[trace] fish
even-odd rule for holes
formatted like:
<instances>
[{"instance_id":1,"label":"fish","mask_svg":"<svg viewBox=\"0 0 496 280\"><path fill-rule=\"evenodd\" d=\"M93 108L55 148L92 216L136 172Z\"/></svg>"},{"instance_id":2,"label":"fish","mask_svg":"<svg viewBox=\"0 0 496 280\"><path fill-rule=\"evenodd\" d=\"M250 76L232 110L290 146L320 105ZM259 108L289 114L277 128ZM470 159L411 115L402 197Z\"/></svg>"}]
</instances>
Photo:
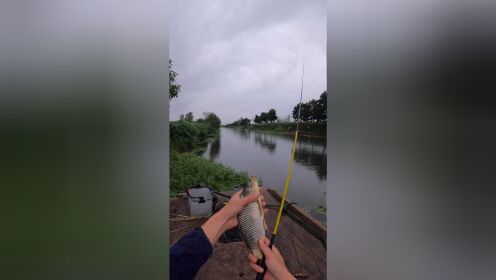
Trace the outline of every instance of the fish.
<instances>
[{"instance_id":1,"label":"fish","mask_svg":"<svg viewBox=\"0 0 496 280\"><path fill-rule=\"evenodd\" d=\"M267 228L264 217L263 207L261 197L260 197L255 201L250 203L242 210L238 216L238 219L240 235L242 239L255 257L262 260L263 255L258 246L258 240L263 237L265 237L265 231ZM256 176L251 176L248 184L244 186L240 197L245 197L255 192L259 192L260 190Z\"/></svg>"}]
</instances>

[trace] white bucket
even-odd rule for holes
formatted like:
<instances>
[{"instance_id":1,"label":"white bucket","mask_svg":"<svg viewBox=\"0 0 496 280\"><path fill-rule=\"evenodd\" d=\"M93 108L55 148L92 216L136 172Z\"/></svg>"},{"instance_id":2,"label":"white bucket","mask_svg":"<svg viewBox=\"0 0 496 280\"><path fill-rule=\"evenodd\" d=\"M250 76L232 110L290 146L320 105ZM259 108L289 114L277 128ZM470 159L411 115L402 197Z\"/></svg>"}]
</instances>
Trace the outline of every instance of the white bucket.
<instances>
[{"instance_id":1,"label":"white bucket","mask_svg":"<svg viewBox=\"0 0 496 280\"><path fill-rule=\"evenodd\" d=\"M212 190L205 186L196 186L194 187L190 187L186 190L188 198L190 213L191 216L202 217L210 216L212 214L213 204L213 197Z\"/></svg>"}]
</instances>

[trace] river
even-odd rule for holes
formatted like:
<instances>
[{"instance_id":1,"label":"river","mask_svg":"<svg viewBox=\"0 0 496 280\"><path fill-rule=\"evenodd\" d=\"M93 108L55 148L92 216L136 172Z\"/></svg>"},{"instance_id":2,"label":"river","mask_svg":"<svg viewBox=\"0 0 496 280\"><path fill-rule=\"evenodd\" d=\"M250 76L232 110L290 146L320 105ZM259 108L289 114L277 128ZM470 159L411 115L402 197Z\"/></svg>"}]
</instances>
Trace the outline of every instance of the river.
<instances>
[{"instance_id":1,"label":"river","mask_svg":"<svg viewBox=\"0 0 496 280\"><path fill-rule=\"evenodd\" d=\"M282 194L288 170L292 146L294 139L292 135L253 131L231 128L221 128L219 138L210 142L206 150L202 153L203 157L233 168L261 178L264 187L276 189ZM318 209L320 205L326 206L326 163L327 159L326 148L326 138L299 136L296 149L291 180L288 191L287 199L309 210L312 215L318 219L325 222L326 217Z\"/></svg>"}]
</instances>

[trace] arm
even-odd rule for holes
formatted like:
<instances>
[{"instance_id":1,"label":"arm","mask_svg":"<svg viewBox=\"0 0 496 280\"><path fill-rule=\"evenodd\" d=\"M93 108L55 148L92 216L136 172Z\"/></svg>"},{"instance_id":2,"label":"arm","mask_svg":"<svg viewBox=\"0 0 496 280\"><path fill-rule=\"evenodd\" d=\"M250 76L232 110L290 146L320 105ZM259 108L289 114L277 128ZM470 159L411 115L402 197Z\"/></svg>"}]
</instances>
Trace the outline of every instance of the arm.
<instances>
[{"instance_id":1,"label":"arm","mask_svg":"<svg viewBox=\"0 0 496 280\"><path fill-rule=\"evenodd\" d=\"M204 263L205 263L212 253L213 249L209 240L201 228L196 228L196 229L188 233L175 243L170 249L170 279L193 279L196 274Z\"/></svg>"},{"instance_id":2,"label":"arm","mask_svg":"<svg viewBox=\"0 0 496 280\"><path fill-rule=\"evenodd\" d=\"M225 225L229 218L221 209L220 211L215 214L202 225L201 227L209 241L212 247L213 246L217 243L217 242L221 235L227 230Z\"/></svg>"},{"instance_id":3,"label":"arm","mask_svg":"<svg viewBox=\"0 0 496 280\"><path fill-rule=\"evenodd\" d=\"M234 227L238 225L237 216L248 204L257 200L261 195L258 193L254 193L246 197L241 198L241 190L233 195L226 205L209 219L202 227L203 230L210 241L210 242L213 247L220 237L225 231ZM265 205L265 202L262 203Z\"/></svg>"},{"instance_id":4,"label":"arm","mask_svg":"<svg viewBox=\"0 0 496 280\"><path fill-rule=\"evenodd\" d=\"M261 194L254 194L243 198L239 197L241 192L237 192L224 207L206 221L202 226L185 235L170 248L170 275L171 279L193 279L196 274L213 252L213 247L220 237L225 231L238 225L237 216L246 205L251 202L256 201Z\"/></svg>"}]
</instances>

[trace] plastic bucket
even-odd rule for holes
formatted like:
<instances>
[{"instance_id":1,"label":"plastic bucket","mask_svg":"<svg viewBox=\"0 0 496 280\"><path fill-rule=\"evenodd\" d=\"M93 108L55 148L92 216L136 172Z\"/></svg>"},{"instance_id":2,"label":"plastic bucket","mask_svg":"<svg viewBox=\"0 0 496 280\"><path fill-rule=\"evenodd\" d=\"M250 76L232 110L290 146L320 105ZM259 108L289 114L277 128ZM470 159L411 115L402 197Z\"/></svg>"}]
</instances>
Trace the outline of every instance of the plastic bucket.
<instances>
[{"instance_id":1,"label":"plastic bucket","mask_svg":"<svg viewBox=\"0 0 496 280\"><path fill-rule=\"evenodd\" d=\"M186 193L187 193L190 211L190 216L203 217L212 215L213 205L213 195L212 190L208 187L199 185L197 186L187 188Z\"/></svg>"}]
</instances>

